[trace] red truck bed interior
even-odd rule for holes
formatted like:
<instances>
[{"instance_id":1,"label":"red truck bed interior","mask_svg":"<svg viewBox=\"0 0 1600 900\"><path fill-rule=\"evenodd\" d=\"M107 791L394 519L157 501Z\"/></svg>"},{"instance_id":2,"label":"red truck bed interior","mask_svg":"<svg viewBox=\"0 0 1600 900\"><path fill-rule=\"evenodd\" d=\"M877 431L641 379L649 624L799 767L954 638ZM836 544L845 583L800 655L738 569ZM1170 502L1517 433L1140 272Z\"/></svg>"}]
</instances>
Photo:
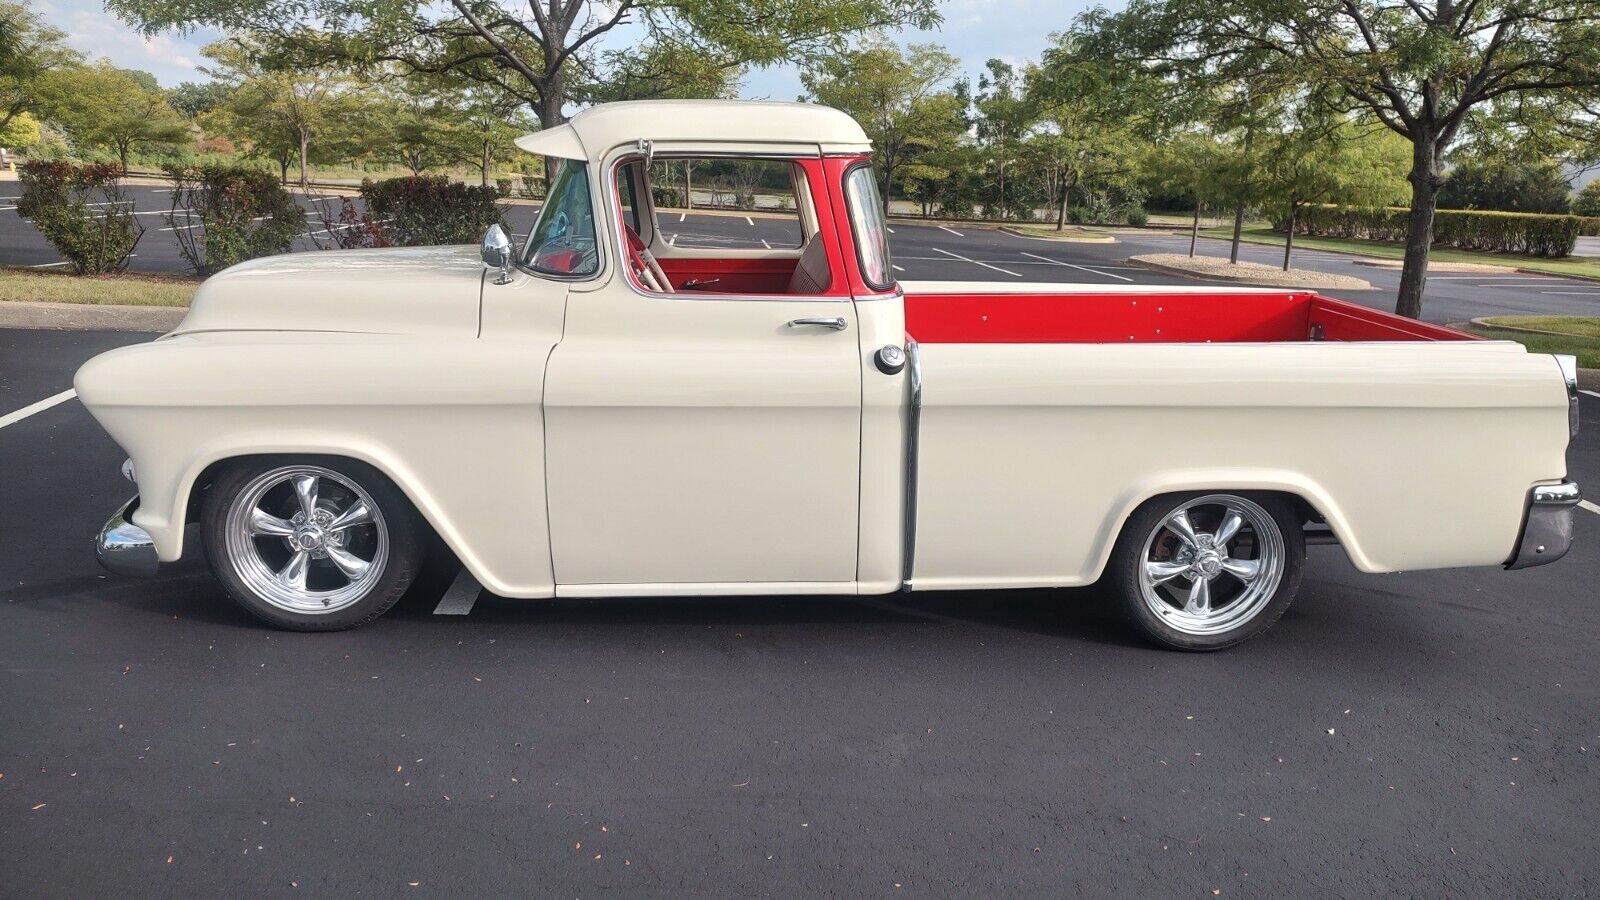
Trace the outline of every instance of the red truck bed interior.
<instances>
[{"instance_id":1,"label":"red truck bed interior","mask_svg":"<svg viewBox=\"0 0 1600 900\"><path fill-rule=\"evenodd\" d=\"M1058 343L1363 341L1472 340L1474 336L1304 291L1276 293L1181 293L1153 290L1148 293L907 294L904 301L907 333L921 343Z\"/></svg>"}]
</instances>

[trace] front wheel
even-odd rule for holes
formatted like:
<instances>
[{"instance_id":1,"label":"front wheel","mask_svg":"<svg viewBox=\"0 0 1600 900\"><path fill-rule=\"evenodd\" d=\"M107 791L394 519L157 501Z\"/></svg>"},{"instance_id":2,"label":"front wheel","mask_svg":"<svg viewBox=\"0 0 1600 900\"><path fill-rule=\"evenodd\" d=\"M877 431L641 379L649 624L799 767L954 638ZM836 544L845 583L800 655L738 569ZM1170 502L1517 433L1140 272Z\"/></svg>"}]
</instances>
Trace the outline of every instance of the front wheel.
<instances>
[{"instance_id":1,"label":"front wheel","mask_svg":"<svg viewBox=\"0 0 1600 900\"><path fill-rule=\"evenodd\" d=\"M280 628L302 631L333 631L361 625L383 615L400 597L416 575L423 555L419 525L408 501L388 480L370 466L348 460L323 458L279 459L240 461L220 472L207 490L202 507L203 544L214 574L234 601L257 618Z\"/></svg>"},{"instance_id":2,"label":"front wheel","mask_svg":"<svg viewBox=\"0 0 1600 900\"><path fill-rule=\"evenodd\" d=\"M1269 629L1289 606L1298 588L1305 552L1300 520L1294 507L1280 496L1216 493L1168 496L1145 503L1130 518L1119 537L1108 568L1108 579L1130 620L1146 636L1167 647L1195 651L1217 650L1242 642Z\"/></svg>"}]
</instances>

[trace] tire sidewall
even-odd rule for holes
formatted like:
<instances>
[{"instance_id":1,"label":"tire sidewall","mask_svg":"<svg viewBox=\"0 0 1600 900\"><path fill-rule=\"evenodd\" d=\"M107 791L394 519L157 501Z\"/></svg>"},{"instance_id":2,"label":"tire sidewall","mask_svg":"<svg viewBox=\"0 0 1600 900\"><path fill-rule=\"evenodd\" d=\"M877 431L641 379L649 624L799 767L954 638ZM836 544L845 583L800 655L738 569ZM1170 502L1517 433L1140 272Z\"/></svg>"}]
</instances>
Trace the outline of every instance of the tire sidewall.
<instances>
[{"instance_id":1,"label":"tire sidewall","mask_svg":"<svg viewBox=\"0 0 1600 900\"><path fill-rule=\"evenodd\" d=\"M1160 496L1144 503L1129 518L1118 539L1110 565L1111 582L1127 617L1145 636L1165 647L1189 651L1214 651L1233 646L1257 636L1271 628L1290 605L1299 588L1305 556L1305 544L1300 518L1294 506L1280 495L1238 491L1210 490ZM1231 496L1250 501L1265 510L1282 534L1285 556L1282 576L1272 596L1252 618L1229 630L1211 635L1193 635L1175 629L1147 607L1141 588L1144 547L1150 533L1172 509L1204 496Z\"/></svg>"},{"instance_id":2,"label":"tire sidewall","mask_svg":"<svg viewBox=\"0 0 1600 900\"><path fill-rule=\"evenodd\" d=\"M416 576L424 554L417 514L407 498L387 477L370 465L345 458L317 456L259 456L228 463L210 481L201 504L202 545L212 572L231 599L252 616L277 628L298 631L337 631L359 626L382 616L398 601ZM344 608L325 614L296 613L267 602L250 589L236 572L226 550L226 522L229 507L251 480L270 470L292 465L314 465L329 469L360 485L378 506L388 531L389 552L383 573L364 596Z\"/></svg>"}]
</instances>

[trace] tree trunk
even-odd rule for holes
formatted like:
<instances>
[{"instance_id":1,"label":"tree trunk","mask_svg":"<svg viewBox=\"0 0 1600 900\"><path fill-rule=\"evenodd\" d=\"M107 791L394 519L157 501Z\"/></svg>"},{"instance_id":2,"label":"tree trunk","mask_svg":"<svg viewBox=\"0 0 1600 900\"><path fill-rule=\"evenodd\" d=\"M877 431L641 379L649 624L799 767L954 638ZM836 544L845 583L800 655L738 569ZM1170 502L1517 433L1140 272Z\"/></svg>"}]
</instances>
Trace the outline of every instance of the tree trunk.
<instances>
[{"instance_id":1,"label":"tree trunk","mask_svg":"<svg viewBox=\"0 0 1600 900\"><path fill-rule=\"evenodd\" d=\"M692 191L692 170L693 160L685 160L684 165L684 209L689 210L693 210Z\"/></svg>"},{"instance_id":2,"label":"tree trunk","mask_svg":"<svg viewBox=\"0 0 1600 900\"><path fill-rule=\"evenodd\" d=\"M1055 231L1063 231L1066 220L1070 192L1063 182L1061 189L1060 199Z\"/></svg>"},{"instance_id":3,"label":"tree trunk","mask_svg":"<svg viewBox=\"0 0 1600 900\"><path fill-rule=\"evenodd\" d=\"M288 174L290 163L290 159L287 153L280 153L279 161L280 165L280 184L284 185L288 185Z\"/></svg>"},{"instance_id":4,"label":"tree trunk","mask_svg":"<svg viewBox=\"0 0 1600 900\"><path fill-rule=\"evenodd\" d=\"M1398 315L1414 318L1421 318L1438 193L1443 181L1440 175L1439 145L1436 137L1413 140L1413 166L1408 178L1412 186L1412 197L1405 244L1404 260L1395 310Z\"/></svg>"},{"instance_id":5,"label":"tree trunk","mask_svg":"<svg viewBox=\"0 0 1600 900\"><path fill-rule=\"evenodd\" d=\"M1188 255L1191 259L1196 255L1196 251L1201 212L1200 202L1196 201L1193 215L1191 231L1191 241Z\"/></svg>"},{"instance_id":6,"label":"tree trunk","mask_svg":"<svg viewBox=\"0 0 1600 900\"><path fill-rule=\"evenodd\" d=\"M1286 272L1290 270L1291 256L1293 245L1297 213L1298 203L1292 200L1289 205L1289 214L1287 224L1287 231L1282 269Z\"/></svg>"},{"instance_id":7,"label":"tree trunk","mask_svg":"<svg viewBox=\"0 0 1600 900\"><path fill-rule=\"evenodd\" d=\"M562 110L565 91L565 75L560 69L546 74L546 81L541 91L540 102L535 110L542 130L556 127L566 122ZM547 192L553 184L560 164L559 159L548 156L544 158Z\"/></svg>"},{"instance_id":8,"label":"tree trunk","mask_svg":"<svg viewBox=\"0 0 1600 900\"><path fill-rule=\"evenodd\" d=\"M126 176L128 169L128 160L130 149L129 145L125 143L120 145L118 149L120 162L124 176Z\"/></svg>"},{"instance_id":9,"label":"tree trunk","mask_svg":"<svg viewBox=\"0 0 1600 900\"><path fill-rule=\"evenodd\" d=\"M299 133L299 149L298 154L299 162L300 186L303 193L308 187L308 148L310 136L308 132L302 129Z\"/></svg>"},{"instance_id":10,"label":"tree trunk","mask_svg":"<svg viewBox=\"0 0 1600 900\"><path fill-rule=\"evenodd\" d=\"M1235 210L1231 249L1229 258L1230 264L1237 264L1242 237L1242 228L1246 208L1242 205L1238 205Z\"/></svg>"},{"instance_id":11,"label":"tree trunk","mask_svg":"<svg viewBox=\"0 0 1600 900\"><path fill-rule=\"evenodd\" d=\"M481 175L481 185L485 187L489 186L489 171L493 162L493 149L492 144L488 141L484 141L482 149L482 153L480 161Z\"/></svg>"}]
</instances>

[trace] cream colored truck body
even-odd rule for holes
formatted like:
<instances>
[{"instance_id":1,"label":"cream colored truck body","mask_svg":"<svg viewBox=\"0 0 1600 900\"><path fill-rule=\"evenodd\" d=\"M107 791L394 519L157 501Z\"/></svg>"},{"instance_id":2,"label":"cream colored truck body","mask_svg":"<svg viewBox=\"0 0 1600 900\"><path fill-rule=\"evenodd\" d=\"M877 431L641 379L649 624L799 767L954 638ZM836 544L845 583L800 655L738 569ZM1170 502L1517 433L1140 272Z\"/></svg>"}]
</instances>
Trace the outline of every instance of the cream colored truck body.
<instances>
[{"instance_id":1,"label":"cream colored truck body","mask_svg":"<svg viewBox=\"0 0 1600 900\"><path fill-rule=\"evenodd\" d=\"M251 454L331 454L368 462L391 478L485 588L507 597L709 594L880 593L894 590L1086 585L1099 577L1124 519L1144 499L1183 490L1272 490L1294 495L1326 521L1356 566L1367 572L1506 563L1516 552L1531 487L1563 481L1570 401L1556 360L1505 342L1065 343L924 343L905 370L887 374L873 365L879 347L906 345L905 297L967 292L1125 293L1131 298L1209 293L1204 289L908 284L891 290L822 297L647 293L627 277L614 195L598 189L593 203L605 242L592 277L555 279L516 268L498 285L470 247L304 253L244 263L205 282L184 322L164 339L99 355L77 373L79 397L134 462L140 498L132 522L150 533L161 561L177 560L208 467ZM779 103L712 125L711 113L686 103L666 117L595 116L537 136L528 149L578 158L598 185L643 136L666 148L820 157L866 151L865 136L840 114ZM842 317L842 330L787 327L794 319ZM675 250L656 232L646 242L663 258ZM791 122L788 133L763 141L770 121ZM753 249L751 259L795 253ZM800 211L814 228L819 210Z\"/></svg>"}]
</instances>

